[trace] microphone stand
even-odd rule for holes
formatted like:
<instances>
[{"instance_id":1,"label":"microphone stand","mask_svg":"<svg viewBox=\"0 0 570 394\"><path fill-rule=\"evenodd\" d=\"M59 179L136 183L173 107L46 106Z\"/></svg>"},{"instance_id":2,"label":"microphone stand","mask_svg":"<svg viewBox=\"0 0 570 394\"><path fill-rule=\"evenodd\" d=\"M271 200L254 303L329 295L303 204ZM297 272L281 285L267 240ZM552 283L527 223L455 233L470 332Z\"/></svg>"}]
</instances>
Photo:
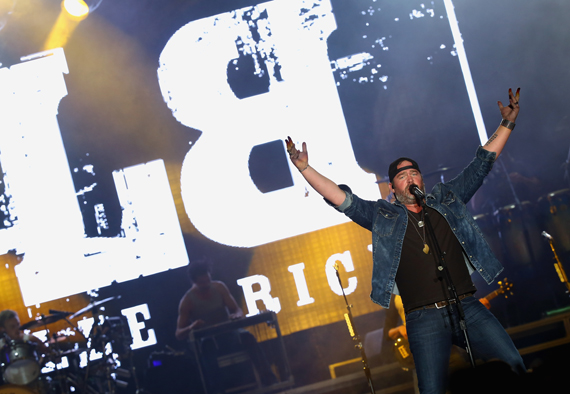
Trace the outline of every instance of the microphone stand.
<instances>
[{"instance_id":1,"label":"microphone stand","mask_svg":"<svg viewBox=\"0 0 570 394\"><path fill-rule=\"evenodd\" d=\"M352 305L348 304L348 303L341 280L338 269L338 264L334 263L334 267L345 302L347 309L347 313L344 314L345 319L348 326L349 332L353 340L358 342L356 343L355 348L359 349L361 354L363 368L370 390L370 394L375 394L375 391L370 370L362 341L353 323L353 319L351 311Z\"/></svg>"},{"instance_id":2,"label":"microphone stand","mask_svg":"<svg viewBox=\"0 0 570 394\"><path fill-rule=\"evenodd\" d=\"M475 368L475 363L468 335L464 312L462 304L460 302L456 289L449 272L447 264L445 260L445 252L442 252L439 244L436 238L434 230L431 223L430 216L428 213L424 193L415 185L411 185L410 190L415 196L420 203L424 211L425 219L425 224L427 228L427 233L431 240L435 250L434 252L439 258L437 266L437 270L441 272L446 283L449 296L448 303L450 315L454 313L453 305L457 305L460 328L463 332L466 345L466 350L469 356L470 362L472 367Z\"/></svg>"},{"instance_id":3,"label":"microphone stand","mask_svg":"<svg viewBox=\"0 0 570 394\"><path fill-rule=\"evenodd\" d=\"M550 247L554 255L555 262L554 265L555 270L557 273L561 282L564 283L567 289L566 293L570 295L570 283L567 276L563 266L556 252L553 242L553 237L549 234L544 231L543 230L542 235L549 240Z\"/></svg>"}]
</instances>

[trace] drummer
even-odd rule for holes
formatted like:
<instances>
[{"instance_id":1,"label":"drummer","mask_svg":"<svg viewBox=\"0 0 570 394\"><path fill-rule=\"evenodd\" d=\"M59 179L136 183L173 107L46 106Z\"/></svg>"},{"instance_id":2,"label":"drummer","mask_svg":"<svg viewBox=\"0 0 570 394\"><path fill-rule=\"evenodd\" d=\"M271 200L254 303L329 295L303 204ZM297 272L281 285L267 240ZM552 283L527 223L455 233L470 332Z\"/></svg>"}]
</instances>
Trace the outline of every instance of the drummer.
<instances>
[{"instance_id":1,"label":"drummer","mask_svg":"<svg viewBox=\"0 0 570 394\"><path fill-rule=\"evenodd\" d=\"M47 354L48 349L44 343L40 339L33 335L24 333L20 329L20 322L18 314L15 311L7 309L0 312L0 348L5 345L7 340L11 340L35 343L40 354Z\"/></svg>"}]
</instances>

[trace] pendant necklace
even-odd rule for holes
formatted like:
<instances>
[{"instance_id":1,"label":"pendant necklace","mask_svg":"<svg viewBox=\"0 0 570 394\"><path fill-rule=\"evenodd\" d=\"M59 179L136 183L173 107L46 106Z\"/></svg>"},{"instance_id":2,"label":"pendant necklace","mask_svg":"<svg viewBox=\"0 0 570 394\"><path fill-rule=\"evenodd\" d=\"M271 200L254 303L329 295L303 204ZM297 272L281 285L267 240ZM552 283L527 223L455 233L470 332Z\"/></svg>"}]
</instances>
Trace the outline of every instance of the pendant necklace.
<instances>
[{"instance_id":1,"label":"pendant necklace","mask_svg":"<svg viewBox=\"0 0 570 394\"><path fill-rule=\"evenodd\" d=\"M407 217L412 217L417 223L419 228L422 228L423 232L423 238L413 221L410 221L416 231L420 237L424 246L422 251L426 254L429 254L429 247L426 241L425 228L424 223L425 225L424 220L421 220L416 219L414 215L413 217L411 210ZM423 219L423 216L424 212L422 209L422 219Z\"/></svg>"}]
</instances>

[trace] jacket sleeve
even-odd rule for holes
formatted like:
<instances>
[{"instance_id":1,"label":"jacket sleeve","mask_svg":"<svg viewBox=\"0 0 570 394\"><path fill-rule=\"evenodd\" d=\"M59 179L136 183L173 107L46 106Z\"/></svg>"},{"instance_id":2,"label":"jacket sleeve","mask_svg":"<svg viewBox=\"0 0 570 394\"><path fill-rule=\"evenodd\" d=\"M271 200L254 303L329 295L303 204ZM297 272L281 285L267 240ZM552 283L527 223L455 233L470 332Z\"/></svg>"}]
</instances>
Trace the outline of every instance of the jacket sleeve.
<instances>
[{"instance_id":1,"label":"jacket sleeve","mask_svg":"<svg viewBox=\"0 0 570 394\"><path fill-rule=\"evenodd\" d=\"M462 200L465 205L468 202L483 183L484 178L488 175L492 168L496 157L496 153L487 151L480 146L479 147L476 152L476 156L463 171L450 181L445 183L447 187L451 188L455 195Z\"/></svg>"},{"instance_id":2,"label":"jacket sleeve","mask_svg":"<svg viewBox=\"0 0 570 394\"><path fill-rule=\"evenodd\" d=\"M325 201L339 211L343 213L356 223L372 232L372 226L374 219L375 206L376 202L372 201L364 200L355 195L347 185L338 185L345 192L346 196L345 201L339 206L335 206L329 201L325 199Z\"/></svg>"}]
</instances>

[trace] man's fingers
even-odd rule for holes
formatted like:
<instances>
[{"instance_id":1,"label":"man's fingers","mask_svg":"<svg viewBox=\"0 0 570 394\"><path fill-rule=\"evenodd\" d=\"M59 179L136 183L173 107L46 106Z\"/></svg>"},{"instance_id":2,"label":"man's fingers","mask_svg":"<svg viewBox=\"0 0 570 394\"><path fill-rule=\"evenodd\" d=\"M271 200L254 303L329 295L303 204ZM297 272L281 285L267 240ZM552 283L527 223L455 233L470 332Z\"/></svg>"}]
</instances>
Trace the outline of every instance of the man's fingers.
<instances>
[{"instance_id":1,"label":"man's fingers","mask_svg":"<svg viewBox=\"0 0 570 394\"><path fill-rule=\"evenodd\" d=\"M286 144L286 148L289 154L292 154L294 151L295 146L291 138L291 137L288 136L286 140L285 139Z\"/></svg>"},{"instance_id":2,"label":"man's fingers","mask_svg":"<svg viewBox=\"0 0 570 394\"><path fill-rule=\"evenodd\" d=\"M513 109L514 109L514 105L518 105L519 103L520 91L520 87L519 87L516 92L516 94L513 94L512 89L509 89L509 96L510 104L512 105L508 105Z\"/></svg>"}]
</instances>

